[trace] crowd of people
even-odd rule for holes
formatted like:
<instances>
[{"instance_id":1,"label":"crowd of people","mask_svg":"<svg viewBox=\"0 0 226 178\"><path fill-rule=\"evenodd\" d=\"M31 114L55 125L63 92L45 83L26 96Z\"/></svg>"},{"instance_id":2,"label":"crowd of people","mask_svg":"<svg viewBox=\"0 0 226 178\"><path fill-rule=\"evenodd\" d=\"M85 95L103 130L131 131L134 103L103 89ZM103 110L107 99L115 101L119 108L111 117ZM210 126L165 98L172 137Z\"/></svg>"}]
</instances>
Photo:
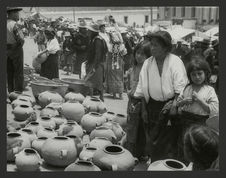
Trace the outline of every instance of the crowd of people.
<instances>
[{"instance_id":1,"label":"crowd of people","mask_svg":"<svg viewBox=\"0 0 226 178\"><path fill-rule=\"evenodd\" d=\"M46 59L42 62L41 67L40 75L49 79L59 78L59 67L63 66L67 74L73 73L78 74L80 79L85 80L86 84L89 88L89 95L99 94L101 100L104 101L104 92L111 94L115 100L118 97L123 100L122 93L127 92L129 98L127 112L127 126L126 130L127 136L126 141L124 146L135 156L141 160L148 160L149 158L153 161L169 158L173 158L181 161L187 164L193 161L194 165L194 170L200 170L219 169L218 160L219 160L218 147L219 132L206 125L206 120L214 116L219 116L219 109L218 92L219 82L218 69L219 65L218 58L218 43L213 44L203 47L199 43L193 44L184 44L180 41L176 44L172 44L172 39L170 34L166 31L154 31L146 34L138 40L133 40L136 38L129 35L128 31L120 29L112 16L109 16L108 21L100 21L89 24L81 20L78 26L78 31L74 31L69 28L63 29L58 29L52 24L46 27L40 25L34 37L35 42L37 43L39 52L38 57L46 54ZM19 8L12 8L7 10L8 15L7 28L7 63L8 91L24 91L21 84L23 77L23 52L22 48L24 41L16 25ZM111 31L106 33L106 26L111 27Z\"/></svg>"}]
</instances>

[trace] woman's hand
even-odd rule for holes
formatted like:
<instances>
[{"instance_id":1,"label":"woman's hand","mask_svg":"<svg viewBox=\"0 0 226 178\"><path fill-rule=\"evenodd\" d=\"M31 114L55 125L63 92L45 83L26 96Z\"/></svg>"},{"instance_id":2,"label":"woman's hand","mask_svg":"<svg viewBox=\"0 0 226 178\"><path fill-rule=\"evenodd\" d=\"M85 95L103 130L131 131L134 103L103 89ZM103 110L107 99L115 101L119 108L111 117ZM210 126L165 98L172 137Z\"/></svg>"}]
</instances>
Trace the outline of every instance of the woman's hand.
<instances>
[{"instance_id":1,"label":"woman's hand","mask_svg":"<svg viewBox=\"0 0 226 178\"><path fill-rule=\"evenodd\" d=\"M203 102L203 99L199 96L197 92L193 91L192 96L192 98L194 101Z\"/></svg>"},{"instance_id":2,"label":"woman's hand","mask_svg":"<svg viewBox=\"0 0 226 178\"><path fill-rule=\"evenodd\" d=\"M182 106L191 104L193 102L192 98L185 98L177 102L177 106L179 107L183 107Z\"/></svg>"}]
</instances>

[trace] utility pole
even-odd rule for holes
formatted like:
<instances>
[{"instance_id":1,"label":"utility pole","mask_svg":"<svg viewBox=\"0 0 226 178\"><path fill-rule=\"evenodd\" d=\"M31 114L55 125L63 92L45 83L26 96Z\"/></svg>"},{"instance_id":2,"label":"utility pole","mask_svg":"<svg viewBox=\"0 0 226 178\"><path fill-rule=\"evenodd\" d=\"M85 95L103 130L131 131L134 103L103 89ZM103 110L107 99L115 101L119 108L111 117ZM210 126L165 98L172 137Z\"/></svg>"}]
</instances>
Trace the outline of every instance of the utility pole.
<instances>
[{"instance_id":1,"label":"utility pole","mask_svg":"<svg viewBox=\"0 0 226 178\"><path fill-rule=\"evenodd\" d=\"M152 27L153 23L153 7L150 7L150 14L151 12L150 16L151 18L150 21L151 19L150 23Z\"/></svg>"},{"instance_id":2,"label":"utility pole","mask_svg":"<svg viewBox=\"0 0 226 178\"><path fill-rule=\"evenodd\" d=\"M73 6L73 20L75 23L75 8Z\"/></svg>"}]
</instances>

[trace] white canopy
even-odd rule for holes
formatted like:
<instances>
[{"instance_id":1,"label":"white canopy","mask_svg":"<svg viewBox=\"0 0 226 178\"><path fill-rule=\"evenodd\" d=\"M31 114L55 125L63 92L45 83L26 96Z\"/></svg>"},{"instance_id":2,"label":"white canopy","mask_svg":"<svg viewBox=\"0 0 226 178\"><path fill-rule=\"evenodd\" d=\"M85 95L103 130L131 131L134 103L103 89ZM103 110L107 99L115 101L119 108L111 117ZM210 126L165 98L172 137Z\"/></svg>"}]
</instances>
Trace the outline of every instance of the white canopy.
<instances>
[{"instance_id":1,"label":"white canopy","mask_svg":"<svg viewBox=\"0 0 226 178\"><path fill-rule=\"evenodd\" d=\"M207 30L204 34L210 37L217 35L219 32L219 27L217 26L215 27L214 27L209 30Z\"/></svg>"}]
</instances>

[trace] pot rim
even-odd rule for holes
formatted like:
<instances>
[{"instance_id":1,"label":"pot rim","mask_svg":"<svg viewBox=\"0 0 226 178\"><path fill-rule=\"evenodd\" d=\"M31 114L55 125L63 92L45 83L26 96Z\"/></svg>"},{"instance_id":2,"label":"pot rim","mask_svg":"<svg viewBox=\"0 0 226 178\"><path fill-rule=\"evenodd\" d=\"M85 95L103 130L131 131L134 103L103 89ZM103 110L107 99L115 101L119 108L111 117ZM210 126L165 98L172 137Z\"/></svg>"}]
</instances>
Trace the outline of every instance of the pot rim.
<instances>
[{"instance_id":1,"label":"pot rim","mask_svg":"<svg viewBox=\"0 0 226 178\"><path fill-rule=\"evenodd\" d=\"M93 166L94 165L92 161L88 160L82 160L80 159L78 160L74 163L79 165L80 164L89 166Z\"/></svg>"},{"instance_id":2,"label":"pot rim","mask_svg":"<svg viewBox=\"0 0 226 178\"><path fill-rule=\"evenodd\" d=\"M185 164L177 160L173 159L166 159L164 160L163 161L164 166L166 166L168 168L176 170L182 170L186 168L186 166L184 165ZM176 168L168 165L167 163L168 161L173 162L174 162L181 165L183 167L179 168Z\"/></svg>"},{"instance_id":3,"label":"pot rim","mask_svg":"<svg viewBox=\"0 0 226 178\"><path fill-rule=\"evenodd\" d=\"M105 146L103 150L105 151L103 152L107 152L105 153L110 154L117 155L125 152L125 151L122 146L116 145L108 145L106 146ZM112 152L105 149L108 147L113 147L121 149L121 151L116 152Z\"/></svg>"},{"instance_id":4,"label":"pot rim","mask_svg":"<svg viewBox=\"0 0 226 178\"><path fill-rule=\"evenodd\" d=\"M16 132L8 132L7 135L9 137L14 137L12 138L19 137L22 135L20 133Z\"/></svg>"}]
</instances>

